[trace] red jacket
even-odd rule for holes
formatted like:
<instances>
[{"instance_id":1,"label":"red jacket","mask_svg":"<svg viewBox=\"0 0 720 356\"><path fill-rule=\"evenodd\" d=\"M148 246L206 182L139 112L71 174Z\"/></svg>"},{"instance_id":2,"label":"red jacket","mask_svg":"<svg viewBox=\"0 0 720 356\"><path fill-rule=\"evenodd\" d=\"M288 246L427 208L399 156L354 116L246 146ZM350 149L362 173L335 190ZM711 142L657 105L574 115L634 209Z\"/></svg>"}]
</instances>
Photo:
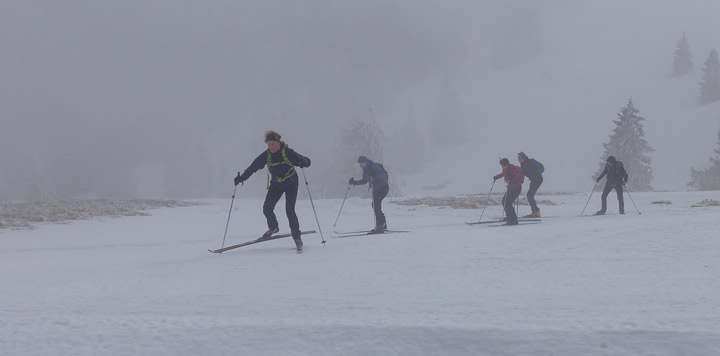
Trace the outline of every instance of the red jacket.
<instances>
[{"instance_id":1,"label":"red jacket","mask_svg":"<svg viewBox=\"0 0 720 356\"><path fill-rule=\"evenodd\" d=\"M503 172L493 177L497 179L504 177L507 184L507 188L512 191L517 190L521 190L524 180L524 176L521 168L512 164L509 164L503 168Z\"/></svg>"}]
</instances>

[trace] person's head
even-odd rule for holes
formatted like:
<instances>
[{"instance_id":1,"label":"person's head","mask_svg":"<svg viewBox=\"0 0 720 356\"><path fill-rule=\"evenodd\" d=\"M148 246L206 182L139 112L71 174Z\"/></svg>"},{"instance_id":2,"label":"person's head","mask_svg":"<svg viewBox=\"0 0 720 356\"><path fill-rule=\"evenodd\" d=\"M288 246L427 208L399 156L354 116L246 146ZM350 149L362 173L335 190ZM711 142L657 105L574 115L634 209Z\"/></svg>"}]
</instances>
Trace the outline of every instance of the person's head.
<instances>
[{"instance_id":1,"label":"person's head","mask_svg":"<svg viewBox=\"0 0 720 356\"><path fill-rule=\"evenodd\" d=\"M528 160L528 156L523 152L519 152L518 155L518 160L521 164L527 160Z\"/></svg>"},{"instance_id":2,"label":"person's head","mask_svg":"<svg viewBox=\"0 0 720 356\"><path fill-rule=\"evenodd\" d=\"M609 156L606 161L609 165L613 166L615 165L617 160L616 159L614 156Z\"/></svg>"},{"instance_id":3,"label":"person's head","mask_svg":"<svg viewBox=\"0 0 720 356\"><path fill-rule=\"evenodd\" d=\"M274 131L270 130L265 133L265 143L267 144L268 148L268 149L271 153L275 153L279 151L281 147L281 135L278 133Z\"/></svg>"},{"instance_id":4,"label":"person's head","mask_svg":"<svg viewBox=\"0 0 720 356\"><path fill-rule=\"evenodd\" d=\"M357 161L358 165L363 169L366 167L369 160L367 157L363 156L359 156L359 157Z\"/></svg>"},{"instance_id":5,"label":"person's head","mask_svg":"<svg viewBox=\"0 0 720 356\"><path fill-rule=\"evenodd\" d=\"M502 158L499 162L500 164L503 168L507 166L508 164L509 166L509 160L506 158Z\"/></svg>"}]
</instances>

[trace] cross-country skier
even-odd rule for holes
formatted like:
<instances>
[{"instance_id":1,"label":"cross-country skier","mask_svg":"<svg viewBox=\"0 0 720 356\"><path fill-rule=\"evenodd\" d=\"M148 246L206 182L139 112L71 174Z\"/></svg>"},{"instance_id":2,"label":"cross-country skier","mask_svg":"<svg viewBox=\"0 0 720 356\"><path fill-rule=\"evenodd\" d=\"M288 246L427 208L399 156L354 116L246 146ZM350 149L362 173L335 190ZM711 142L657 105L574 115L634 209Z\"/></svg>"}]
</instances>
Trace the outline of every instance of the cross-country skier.
<instances>
[{"instance_id":1,"label":"cross-country skier","mask_svg":"<svg viewBox=\"0 0 720 356\"><path fill-rule=\"evenodd\" d=\"M502 158L499 162L503 169L502 173L498 174L493 177L494 180L504 177L505 181L507 184L507 190L505 195L503 198L503 204L507 219L506 225L518 225L518 219L513 207L513 204L520 194L522 189L522 185L524 181L524 176L521 168L517 166L510 164L508 158Z\"/></svg>"},{"instance_id":2,"label":"cross-country skier","mask_svg":"<svg viewBox=\"0 0 720 356\"><path fill-rule=\"evenodd\" d=\"M629 179L628 174L625 170L622 162L617 160L614 156L609 156L606 161L605 168L601 174L596 180L597 184L607 173L607 180L601 198L601 210L597 211L594 215L605 215L607 208L607 197L612 189L616 190L619 207L619 213L624 215L623 185L624 187Z\"/></svg>"},{"instance_id":3,"label":"cross-country skier","mask_svg":"<svg viewBox=\"0 0 720 356\"><path fill-rule=\"evenodd\" d=\"M531 209L531 214L525 216L526 218L531 217L541 217L540 210L536 204L535 195L540 186L543 182L543 178L542 174L545 168L541 164L534 159L529 159L527 155L523 152L519 152L518 155L518 161L524 175L527 176L530 181L529 189L527 195L527 199Z\"/></svg>"},{"instance_id":4,"label":"cross-country skier","mask_svg":"<svg viewBox=\"0 0 720 356\"><path fill-rule=\"evenodd\" d=\"M303 243L301 239L301 232L298 219L295 210L295 205L297 197L299 184L299 178L294 166L302 168L309 167L311 163L310 159L297 153L288 147L286 143L281 140L281 135L274 131L266 131L265 139L268 149L259 155L244 172L233 179L236 186L246 180L255 172L267 166L269 173L269 182L267 194L263 206L263 213L267 220L268 229L261 238L267 238L279 231L278 222L273 210L281 197L285 193L285 205L291 233L298 251L302 250Z\"/></svg>"},{"instance_id":5,"label":"cross-country skier","mask_svg":"<svg viewBox=\"0 0 720 356\"><path fill-rule=\"evenodd\" d=\"M386 217L382 211L382 201L387 195L389 191L388 175L382 164L376 163L364 156L359 156L357 163L363 171L363 175L362 180L356 180L350 177L349 184L355 185L362 185L368 183L372 192L373 200L372 205L375 213L376 227L370 231L374 233L379 233L387 229Z\"/></svg>"}]
</instances>

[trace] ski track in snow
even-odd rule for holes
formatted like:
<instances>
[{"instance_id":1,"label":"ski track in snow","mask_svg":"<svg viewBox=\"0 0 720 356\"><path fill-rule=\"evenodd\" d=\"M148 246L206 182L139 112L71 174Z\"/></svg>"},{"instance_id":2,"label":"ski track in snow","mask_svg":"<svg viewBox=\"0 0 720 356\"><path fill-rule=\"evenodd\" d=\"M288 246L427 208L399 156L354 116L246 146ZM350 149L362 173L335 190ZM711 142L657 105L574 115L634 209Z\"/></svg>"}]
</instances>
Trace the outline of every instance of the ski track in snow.
<instances>
[{"instance_id":1,"label":"ski track in snow","mask_svg":"<svg viewBox=\"0 0 720 356\"><path fill-rule=\"evenodd\" d=\"M290 238L256 244L219 254L207 253L208 248L220 248L230 200L205 201L205 205L151 210L151 216L81 221L63 225L44 225L35 231L6 231L0 234L0 354L8 355L514 355L720 355L720 266L719 259L720 207L689 207L705 198L720 200L720 192L631 193L643 215L639 215L626 197L626 215L617 215L617 200L609 196L609 216L579 217L588 195L543 196L558 205L539 206L546 217L541 224L512 227L467 226L464 222L476 220L481 211L384 203L389 227L411 233L334 238L332 230L361 230L372 226L373 220L369 200L348 199L336 228L332 226L342 200L315 201L327 244L323 247L319 233L304 237L304 254L296 255ZM225 246L250 240L266 230L260 200L236 200ZM302 230L317 229L309 200L297 202ZM276 208L282 233L289 231L281 204ZM501 206L490 206L484 213L485 218L502 216ZM598 210L599 196L592 199L586 212ZM673 204L650 204L663 199ZM521 215L530 209L521 205Z\"/></svg>"}]
</instances>

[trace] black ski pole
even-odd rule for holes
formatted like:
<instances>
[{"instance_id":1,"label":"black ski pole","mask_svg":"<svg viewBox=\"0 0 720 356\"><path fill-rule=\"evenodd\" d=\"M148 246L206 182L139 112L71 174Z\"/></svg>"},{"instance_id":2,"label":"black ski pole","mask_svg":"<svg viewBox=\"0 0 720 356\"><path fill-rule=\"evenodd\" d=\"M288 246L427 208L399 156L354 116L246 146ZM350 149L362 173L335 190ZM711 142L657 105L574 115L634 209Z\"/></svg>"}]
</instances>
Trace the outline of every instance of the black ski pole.
<instances>
[{"instance_id":1,"label":"black ski pole","mask_svg":"<svg viewBox=\"0 0 720 356\"><path fill-rule=\"evenodd\" d=\"M486 203L482 210L479 221L482 221L482 218L484 214L484 212L486 208L489 203L489 199L493 189L495 182L495 180L493 180L493 182L491 186L491 188L486 198Z\"/></svg>"},{"instance_id":2,"label":"black ski pole","mask_svg":"<svg viewBox=\"0 0 720 356\"><path fill-rule=\"evenodd\" d=\"M630 198L635 208L639 215L641 215L642 214L639 209L638 210L636 203L635 205L634 199L633 199L629 189L626 185L625 188L627 191L628 195Z\"/></svg>"},{"instance_id":3,"label":"black ski pole","mask_svg":"<svg viewBox=\"0 0 720 356\"><path fill-rule=\"evenodd\" d=\"M231 214L234 202L235 194L236 196L237 185L235 185L231 201L231 203L228 215L228 219L227 219L225 231L221 248L224 248L224 245L226 238L228 228ZM238 176L240 176L240 174L238 171Z\"/></svg>"},{"instance_id":4,"label":"black ski pole","mask_svg":"<svg viewBox=\"0 0 720 356\"><path fill-rule=\"evenodd\" d=\"M339 217L344 205L346 199L349 193L350 189L350 185L349 184L345 195L345 196L343 200L339 211L335 222L333 226L333 228L335 228L338 221Z\"/></svg>"},{"instance_id":5,"label":"black ski pole","mask_svg":"<svg viewBox=\"0 0 720 356\"><path fill-rule=\"evenodd\" d=\"M308 193L311 204L316 220L317 226L318 224L318 229L320 233L322 241L320 242L324 245L326 242L323 235L319 222L316 211L310 191L308 182L306 178L303 167L301 167L301 169Z\"/></svg>"},{"instance_id":6,"label":"black ski pole","mask_svg":"<svg viewBox=\"0 0 720 356\"><path fill-rule=\"evenodd\" d=\"M593 194L596 189L598 182L596 181L595 185L594 185L589 197L581 213L581 216L583 216L584 212L586 209L587 205L588 205L591 198Z\"/></svg>"}]
</instances>

